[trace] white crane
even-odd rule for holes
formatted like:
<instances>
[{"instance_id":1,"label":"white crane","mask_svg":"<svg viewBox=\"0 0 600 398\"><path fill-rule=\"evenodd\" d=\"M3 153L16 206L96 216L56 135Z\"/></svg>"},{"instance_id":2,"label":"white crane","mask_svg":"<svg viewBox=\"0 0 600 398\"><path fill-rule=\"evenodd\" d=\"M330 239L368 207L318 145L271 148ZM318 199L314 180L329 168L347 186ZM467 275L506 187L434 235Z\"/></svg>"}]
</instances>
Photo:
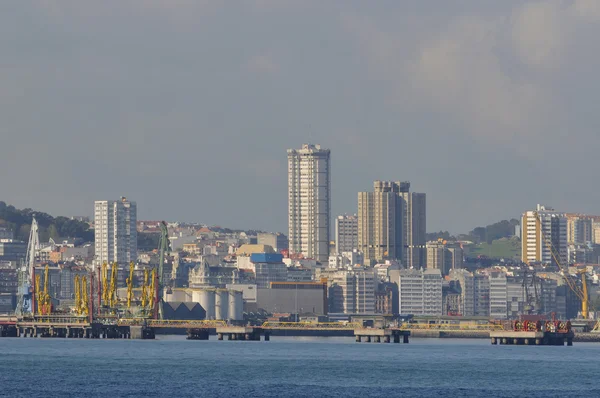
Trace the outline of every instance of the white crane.
<instances>
[{"instance_id":1,"label":"white crane","mask_svg":"<svg viewBox=\"0 0 600 398\"><path fill-rule=\"evenodd\" d=\"M33 308L34 284L34 274L37 250L39 250L39 242L38 225L34 215L32 220L30 233L26 258L19 271L18 301L16 311L16 315L21 317L28 314L33 314L35 309Z\"/></svg>"}]
</instances>

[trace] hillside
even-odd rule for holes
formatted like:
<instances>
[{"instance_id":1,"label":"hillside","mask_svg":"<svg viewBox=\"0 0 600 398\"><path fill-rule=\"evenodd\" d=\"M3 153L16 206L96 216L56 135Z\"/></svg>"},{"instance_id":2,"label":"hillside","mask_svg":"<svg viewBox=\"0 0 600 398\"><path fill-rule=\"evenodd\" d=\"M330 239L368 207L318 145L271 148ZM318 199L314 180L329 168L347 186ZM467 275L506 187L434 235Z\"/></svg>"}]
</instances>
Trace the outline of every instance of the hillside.
<instances>
[{"instance_id":1,"label":"hillside","mask_svg":"<svg viewBox=\"0 0 600 398\"><path fill-rule=\"evenodd\" d=\"M31 209L17 209L0 200L0 227L5 227L12 230L14 234L14 238L28 242L31 225L32 215L35 214L39 227L39 235L42 242L47 241L51 238L56 239L79 238L87 242L94 241L94 231L90 229L87 223L60 216L54 217L46 213L35 211Z\"/></svg>"}]
</instances>

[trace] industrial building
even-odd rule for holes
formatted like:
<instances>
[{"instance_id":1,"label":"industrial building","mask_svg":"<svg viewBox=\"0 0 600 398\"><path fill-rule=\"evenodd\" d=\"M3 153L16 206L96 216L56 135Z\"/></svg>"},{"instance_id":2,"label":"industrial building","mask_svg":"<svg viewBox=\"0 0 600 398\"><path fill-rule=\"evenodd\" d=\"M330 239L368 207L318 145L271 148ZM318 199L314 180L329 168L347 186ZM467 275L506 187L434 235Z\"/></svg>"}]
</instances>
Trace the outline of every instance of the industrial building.
<instances>
[{"instance_id":1,"label":"industrial building","mask_svg":"<svg viewBox=\"0 0 600 398\"><path fill-rule=\"evenodd\" d=\"M271 313L291 313L296 314L307 313L311 313L319 315L325 315L328 311L328 300L327 283L323 282L272 282L269 289L261 288L257 289L257 307Z\"/></svg>"},{"instance_id":2,"label":"industrial building","mask_svg":"<svg viewBox=\"0 0 600 398\"><path fill-rule=\"evenodd\" d=\"M187 288L185 289L171 289L171 292L167 291L164 297L165 302L172 303L198 303L205 312L205 319L243 321L243 292L231 289L221 289L205 288L201 289Z\"/></svg>"}]
</instances>

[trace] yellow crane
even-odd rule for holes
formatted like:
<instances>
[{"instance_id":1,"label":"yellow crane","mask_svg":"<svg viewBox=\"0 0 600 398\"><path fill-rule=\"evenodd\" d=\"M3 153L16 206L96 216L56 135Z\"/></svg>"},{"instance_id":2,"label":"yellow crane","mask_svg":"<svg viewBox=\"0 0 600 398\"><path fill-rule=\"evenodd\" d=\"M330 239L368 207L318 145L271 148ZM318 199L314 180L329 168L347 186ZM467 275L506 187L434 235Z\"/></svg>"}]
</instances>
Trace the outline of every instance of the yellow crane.
<instances>
[{"instance_id":1,"label":"yellow crane","mask_svg":"<svg viewBox=\"0 0 600 398\"><path fill-rule=\"evenodd\" d=\"M42 294L43 294L40 288L40 275L36 275L35 278L35 288L37 305L37 309L38 315L42 315L42 309L43 305L42 302Z\"/></svg>"},{"instance_id":2,"label":"yellow crane","mask_svg":"<svg viewBox=\"0 0 600 398\"><path fill-rule=\"evenodd\" d=\"M49 288L49 266L47 265L45 266L44 277L44 288L42 294L42 302L41 300L42 308L42 313L46 315L50 314L51 310L51 298L48 292L49 291L48 286Z\"/></svg>"},{"instance_id":3,"label":"yellow crane","mask_svg":"<svg viewBox=\"0 0 600 398\"><path fill-rule=\"evenodd\" d=\"M105 261L102 265L101 273L102 279L102 301L104 302L104 306L109 304L109 296L108 275L107 264Z\"/></svg>"},{"instance_id":4,"label":"yellow crane","mask_svg":"<svg viewBox=\"0 0 600 398\"><path fill-rule=\"evenodd\" d=\"M581 288L570 275L568 267L563 264L560 258L558 251L545 234L542 221L539 212L535 211L534 213L536 221L536 227L540 232L540 234L544 242L550 251L552 257L561 271L563 272L563 276L568 286L581 301L581 316L584 320L589 318L589 298L587 288L586 273L587 273L586 269L578 270L577 273L581 275L582 285Z\"/></svg>"},{"instance_id":5,"label":"yellow crane","mask_svg":"<svg viewBox=\"0 0 600 398\"><path fill-rule=\"evenodd\" d=\"M75 302L75 311L78 316L80 314L81 304L81 296L80 279L79 275L76 275L74 279Z\"/></svg>"},{"instance_id":6,"label":"yellow crane","mask_svg":"<svg viewBox=\"0 0 600 398\"><path fill-rule=\"evenodd\" d=\"M156 268L153 268L151 272L151 277L150 286L147 287L148 295L148 305L150 309L154 310L155 301L156 279Z\"/></svg>"},{"instance_id":7,"label":"yellow crane","mask_svg":"<svg viewBox=\"0 0 600 398\"><path fill-rule=\"evenodd\" d=\"M147 287L149 275L148 269L144 269L144 279L142 285L142 290L141 305L143 309L147 309L146 308L148 302L148 298Z\"/></svg>"},{"instance_id":8,"label":"yellow crane","mask_svg":"<svg viewBox=\"0 0 600 398\"><path fill-rule=\"evenodd\" d=\"M129 275L130 276L126 279L127 289L127 308L131 308L131 303L133 296L133 286L134 266L134 262L130 262Z\"/></svg>"},{"instance_id":9,"label":"yellow crane","mask_svg":"<svg viewBox=\"0 0 600 398\"><path fill-rule=\"evenodd\" d=\"M118 266L116 262L114 262L111 271L110 285L109 302L110 307L113 308L116 306L117 298L116 290L117 286L117 270Z\"/></svg>"},{"instance_id":10,"label":"yellow crane","mask_svg":"<svg viewBox=\"0 0 600 398\"><path fill-rule=\"evenodd\" d=\"M81 284L80 305L80 315L85 315L86 317L89 313L88 299L87 288L87 279L84 275L81 279Z\"/></svg>"}]
</instances>

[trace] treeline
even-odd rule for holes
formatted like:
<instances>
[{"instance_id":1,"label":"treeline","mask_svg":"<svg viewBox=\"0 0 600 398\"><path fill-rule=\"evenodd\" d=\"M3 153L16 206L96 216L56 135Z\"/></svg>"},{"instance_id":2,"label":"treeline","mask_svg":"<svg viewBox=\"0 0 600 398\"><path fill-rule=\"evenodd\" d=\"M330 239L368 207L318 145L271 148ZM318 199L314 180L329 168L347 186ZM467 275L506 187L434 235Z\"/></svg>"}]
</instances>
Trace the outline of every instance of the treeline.
<instances>
[{"instance_id":1,"label":"treeline","mask_svg":"<svg viewBox=\"0 0 600 398\"><path fill-rule=\"evenodd\" d=\"M88 223L70 219L62 216L55 217L43 212L38 212L28 208L24 209L17 209L13 206L9 205L0 200L0 227L4 227L13 231L14 238L19 240L28 241L31 228L32 217L34 214L39 226L39 235L42 242L48 241L51 238L56 239L78 238L88 242L94 242L94 231L90 229Z\"/></svg>"},{"instance_id":2,"label":"treeline","mask_svg":"<svg viewBox=\"0 0 600 398\"><path fill-rule=\"evenodd\" d=\"M483 227L478 227L469 232L468 234L452 235L447 231L442 231L426 234L426 241L434 241L441 238L442 239L450 241L457 240L465 240L472 241L476 243L481 243L485 242L490 244L495 240L503 238L508 238L515 235L515 227L520 224L519 220L515 219L505 220Z\"/></svg>"}]
</instances>

